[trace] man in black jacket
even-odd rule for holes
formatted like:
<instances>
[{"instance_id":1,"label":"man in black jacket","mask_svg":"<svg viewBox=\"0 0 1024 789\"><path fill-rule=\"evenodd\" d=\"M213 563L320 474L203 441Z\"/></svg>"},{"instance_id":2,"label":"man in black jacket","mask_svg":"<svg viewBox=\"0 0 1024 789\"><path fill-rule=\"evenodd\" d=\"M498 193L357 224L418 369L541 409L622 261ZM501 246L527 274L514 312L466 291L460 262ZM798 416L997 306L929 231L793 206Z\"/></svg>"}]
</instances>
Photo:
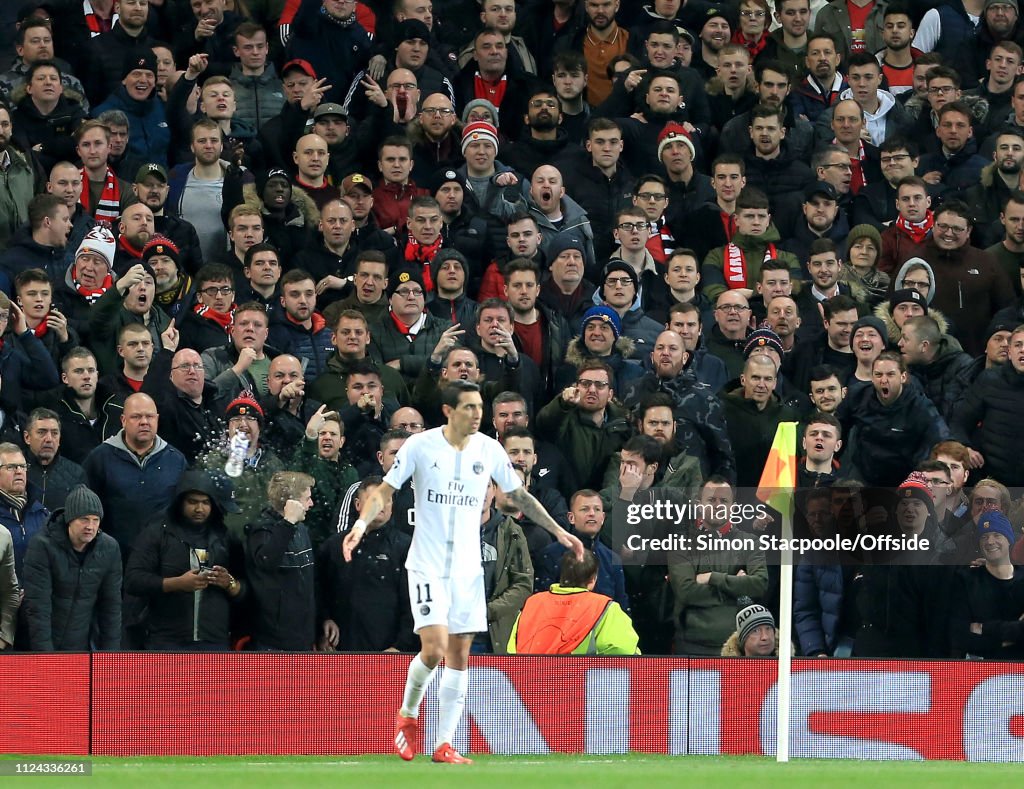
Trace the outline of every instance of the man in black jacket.
<instances>
[{"instance_id":1,"label":"man in black jacket","mask_svg":"<svg viewBox=\"0 0 1024 789\"><path fill-rule=\"evenodd\" d=\"M64 651L118 650L121 642L121 599L122 569L121 552L115 539L99 530L104 511L99 497L85 486L77 486L68 495L63 509L55 512L47 526L31 540L25 559L25 600L30 636L30 649L43 652Z\"/></svg>"},{"instance_id":2,"label":"man in black jacket","mask_svg":"<svg viewBox=\"0 0 1024 789\"><path fill-rule=\"evenodd\" d=\"M346 562L342 555L341 544L351 523L355 521L367 490L383 481L380 476L371 476L362 480L342 503L338 521L339 531L326 540L315 556L319 606L317 620L323 624L319 647L325 651L370 652L393 651L412 651L415 647L405 562L412 538L393 524L391 503L368 525L363 543L353 552L352 562Z\"/></svg>"},{"instance_id":3,"label":"man in black jacket","mask_svg":"<svg viewBox=\"0 0 1024 789\"><path fill-rule=\"evenodd\" d=\"M246 525L245 549L247 574L251 586L254 604L253 641L257 649L275 651L310 651L317 637L313 554L308 530L304 523L305 514L312 505L311 487L315 483L311 476L295 472L277 472L268 486L268 503L257 520Z\"/></svg>"},{"instance_id":4,"label":"man in black jacket","mask_svg":"<svg viewBox=\"0 0 1024 789\"><path fill-rule=\"evenodd\" d=\"M227 650L229 646L230 606L242 593L242 583L236 579L229 568L240 571L241 555L231 542L223 521L225 512L238 510L233 500L222 493L207 471L189 470L182 475L174 501L163 516L151 523L139 536L125 571L125 592L146 600L148 615L145 619L146 648L150 650L203 651Z\"/></svg>"},{"instance_id":5,"label":"man in black jacket","mask_svg":"<svg viewBox=\"0 0 1024 789\"><path fill-rule=\"evenodd\" d=\"M29 415L24 429L25 457L28 467L28 482L39 490L43 506L52 511L57 510L63 503L67 495L73 487L86 483L85 473L80 465L59 454L61 446L61 426L58 414L47 408L36 408Z\"/></svg>"}]
</instances>

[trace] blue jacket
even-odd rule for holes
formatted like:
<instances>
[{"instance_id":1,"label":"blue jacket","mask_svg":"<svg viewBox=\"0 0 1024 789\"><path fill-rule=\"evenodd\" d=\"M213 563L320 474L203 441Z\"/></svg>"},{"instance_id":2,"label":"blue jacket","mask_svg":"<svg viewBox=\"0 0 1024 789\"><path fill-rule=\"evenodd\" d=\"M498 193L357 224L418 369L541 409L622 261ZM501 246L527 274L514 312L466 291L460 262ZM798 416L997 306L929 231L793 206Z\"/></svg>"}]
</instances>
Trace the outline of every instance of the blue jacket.
<instances>
[{"instance_id":1,"label":"blue jacket","mask_svg":"<svg viewBox=\"0 0 1024 789\"><path fill-rule=\"evenodd\" d=\"M327 363L334 353L333 333L319 313L314 313L312 328L306 329L285 317L271 324L269 336L269 343L282 352L293 355L305 362L304 376L307 381L313 380L326 370Z\"/></svg>"},{"instance_id":2,"label":"blue jacket","mask_svg":"<svg viewBox=\"0 0 1024 789\"><path fill-rule=\"evenodd\" d=\"M89 486L100 498L104 507L103 530L119 543L123 555L127 556L140 532L154 513L163 511L173 503L179 479L187 464L182 453L158 436L151 452L141 459L125 446L123 429L91 451L83 463Z\"/></svg>"},{"instance_id":3,"label":"blue jacket","mask_svg":"<svg viewBox=\"0 0 1024 789\"><path fill-rule=\"evenodd\" d=\"M814 656L823 653L831 655L835 649L843 607L844 587L843 569L841 565L819 565L801 562L796 569L793 602L793 619L798 638L801 655Z\"/></svg>"},{"instance_id":4,"label":"blue jacket","mask_svg":"<svg viewBox=\"0 0 1024 789\"><path fill-rule=\"evenodd\" d=\"M15 562L15 571L18 578L24 584L23 563L29 541L45 526L51 514L42 503L36 492L30 484L28 495L29 501L24 510L20 522L15 513L10 501L5 497L0 497L0 524L6 527L11 535L13 543Z\"/></svg>"},{"instance_id":5,"label":"blue jacket","mask_svg":"<svg viewBox=\"0 0 1024 789\"><path fill-rule=\"evenodd\" d=\"M144 102L129 97L126 89L122 84L98 107L93 110L95 117L108 110L120 110L127 115L129 122L129 138L127 153L146 162L167 163L171 136L164 109L164 103L154 94Z\"/></svg>"},{"instance_id":6,"label":"blue jacket","mask_svg":"<svg viewBox=\"0 0 1024 789\"><path fill-rule=\"evenodd\" d=\"M581 537L585 546L594 553L598 563L598 576L593 592L611 597L627 614L630 609L630 602L625 587L624 574L620 558L610 548L598 539ZM559 581L561 560L567 549L559 543L553 542L541 553L539 565L536 569L535 591L548 591L551 586Z\"/></svg>"},{"instance_id":7,"label":"blue jacket","mask_svg":"<svg viewBox=\"0 0 1024 789\"><path fill-rule=\"evenodd\" d=\"M12 413L25 409L22 390L45 391L60 385L60 378L52 357L40 340L29 330L20 335L15 335L12 329L4 335L0 349L0 406Z\"/></svg>"}]
</instances>

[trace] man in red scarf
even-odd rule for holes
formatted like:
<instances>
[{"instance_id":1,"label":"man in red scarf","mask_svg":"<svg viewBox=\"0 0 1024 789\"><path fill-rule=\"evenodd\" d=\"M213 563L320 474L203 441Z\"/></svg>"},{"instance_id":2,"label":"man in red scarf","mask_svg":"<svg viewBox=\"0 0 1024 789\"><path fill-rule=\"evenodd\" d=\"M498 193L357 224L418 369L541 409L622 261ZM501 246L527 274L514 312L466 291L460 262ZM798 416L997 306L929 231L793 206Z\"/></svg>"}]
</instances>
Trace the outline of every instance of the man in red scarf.
<instances>
[{"instance_id":1,"label":"man in red scarf","mask_svg":"<svg viewBox=\"0 0 1024 789\"><path fill-rule=\"evenodd\" d=\"M82 174L82 193L79 201L87 212L98 220L112 223L121 213L123 208L134 200L135 196L128 183L118 178L108 164L110 155L110 129L95 119L81 124L75 131L76 152L83 165Z\"/></svg>"},{"instance_id":2,"label":"man in red scarf","mask_svg":"<svg viewBox=\"0 0 1024 789\"><path fill-rule=\"evenodd\" d=\"M898 181L896 192L896 202L898 213L896 221L881 234L882 242L882 251L877 263L878 270L892 275L910 258L923 256L925 242L931 237L934 220L927 183L920 177L911 175Z\"/></svg>"},{"instance_id":3,"label":"man in red scarf","mask_svg":"<svg viewBox=\"0 0 1024 789\"><path fill-rule=\"evenodd\" d=\"M115 239L110 229L104 225L96 225L87 232L77 250L73 261L67 269L63 281L55 286L56 297L69 324L77 332L83 344L88 344L89 332L89 309L112 284L112 266L115 250Z\"/></svg>"},{"instance_id":4,"label":"man in red scarf","mask_svg":"<svg viewBox=\"0 0 1024 789\"><path fill-rule=\"evenodd\" d=\"M441 231L443 224L440 206L435 198L428 196L421 196L413 199L410 204L408 218L408 238L405 245L403 257L408 264L418 267L427 292L434 292L435 288L431 272L431 263L443 244L443 237Z\"/></svg>"},{"instance_id":5,"label":"man in red scarf","mask_svg":"<svg viewBox=\"0 0 1024 789\"><path fill-rule=\"evenodd\" d=\"M235 305L235 294L234 275L230 267L217 263L208 263L201 267L195 278L195 304L180 323L180 347L193 349L200 353L210 348L219 347L228 343Z\"/></svg>"}]
</instances>

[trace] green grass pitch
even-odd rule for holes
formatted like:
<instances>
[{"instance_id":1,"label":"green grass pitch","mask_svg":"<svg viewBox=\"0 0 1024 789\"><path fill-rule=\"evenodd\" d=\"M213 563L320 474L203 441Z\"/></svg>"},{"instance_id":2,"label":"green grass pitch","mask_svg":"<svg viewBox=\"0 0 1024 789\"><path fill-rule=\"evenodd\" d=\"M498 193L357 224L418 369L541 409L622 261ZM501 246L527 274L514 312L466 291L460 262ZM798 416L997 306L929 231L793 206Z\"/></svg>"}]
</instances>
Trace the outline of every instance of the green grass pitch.
<instances>
[{"instance_id":1,"label":"green grass pitch","mask_svg":"<svg viewBox=\"0 0 1024 789\"><path fill-rule=\"evenodd\" d=\"M722 786L795 789L855 786L914 788L954 786L987 787L1018 785L1022 765L943 762L875 762L844 760L798 760L779 765L772 758L747 756L713 757L676 757L642 754L614 756L477 756L473 766L433 765L427 756L420 756L410 765L393 756L337 757L258 757L93 758L92 777L25 777L23 782L32 787L50 785L68 788L119 787L152 789L213 786L219 788L262 789L332 787L344 786L437 788L480 787L487 789L540 789L544 787L598 789L674 786ZM4 786L22 785L16 778L3 778Z\"/></svg>"}]
</instances>

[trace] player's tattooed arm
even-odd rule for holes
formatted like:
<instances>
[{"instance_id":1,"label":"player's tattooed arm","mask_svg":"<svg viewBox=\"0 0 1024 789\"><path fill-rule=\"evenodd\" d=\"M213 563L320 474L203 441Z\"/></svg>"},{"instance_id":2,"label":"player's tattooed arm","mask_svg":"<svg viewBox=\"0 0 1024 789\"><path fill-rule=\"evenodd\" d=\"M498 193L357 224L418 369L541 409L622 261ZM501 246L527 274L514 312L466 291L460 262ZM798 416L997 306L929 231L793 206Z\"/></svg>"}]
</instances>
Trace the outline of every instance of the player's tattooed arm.
<instances>
[{"instance_id":1,"label":"player's tattooed arm","mask_svg":"<svg viewBox=\"0 0 1024 789\"><path fill-rule=\"evenodd\" d=\"M384 509L396 490L384 481L369 493L364 502L357 521L346 535L342 545L343 558L347 562L351 561L352 554L364 535L368 524L371 524Z\"/></svg>"},{"instance_id":2,"label":"player's tattooed arm","mask_svg":"<svg viewBox=\"0 0 1024 789\"><path fill-rule=\"evenodd\" d=\"M525 489L524 485L506 495L510 502L521 511L526 518L539 525L553 535L559 543L575 552L578 558L582 559L583 553L583 547L579 539L562 528L550 515L539 501Z\"/></svg>"}]
</instances>

